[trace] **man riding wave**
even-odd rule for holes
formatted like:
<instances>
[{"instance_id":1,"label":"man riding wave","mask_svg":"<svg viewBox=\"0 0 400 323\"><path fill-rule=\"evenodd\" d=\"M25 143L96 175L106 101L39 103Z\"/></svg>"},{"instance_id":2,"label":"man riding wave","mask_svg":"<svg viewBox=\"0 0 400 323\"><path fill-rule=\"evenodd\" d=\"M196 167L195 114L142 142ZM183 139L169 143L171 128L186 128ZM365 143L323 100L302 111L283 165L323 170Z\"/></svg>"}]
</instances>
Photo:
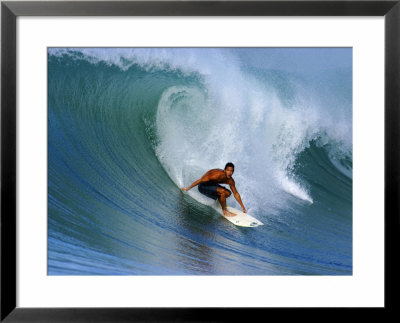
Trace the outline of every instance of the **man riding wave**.
<instances>
[{"instance_id":1,"label":"man riding wave","mask_svg":"<svg viewBox=\"0 0 400 323\"><path fill-rule=\"evenodd\" d=\"M214 199L218 199L221 205L223 212L225 216L235 216L235 214L228 211L226 205L226 199L231 195L231 191L218 184L228 184L233 192L235 198L240 205L244 213L248 213L247 212L241 200L240 194L238 192L235 186L235 182L232 176L234 172L234 163L226 163L224 170L218 169L212 169L207 172L199 179L194 182L188 187L183 187L181 191L188 191L194 187L198 185L199 192L208 197Z\"/></svg>"}]
</instances>

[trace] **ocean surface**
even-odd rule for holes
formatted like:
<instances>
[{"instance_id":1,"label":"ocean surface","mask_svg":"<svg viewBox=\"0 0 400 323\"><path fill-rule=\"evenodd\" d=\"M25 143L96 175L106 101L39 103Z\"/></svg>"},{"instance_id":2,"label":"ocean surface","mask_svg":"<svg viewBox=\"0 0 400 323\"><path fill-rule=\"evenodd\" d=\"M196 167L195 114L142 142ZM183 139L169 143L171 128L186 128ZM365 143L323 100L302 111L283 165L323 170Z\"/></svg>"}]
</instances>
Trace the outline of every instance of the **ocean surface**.
<instances>
[{"instance_id":1,"label":"ocean surface","mask_svg":"<svg viewBox=\"0 0 400 323\"><path fill-rule=\"evenodd\" d=\"M347 48L48 48L48 275L352 275L352 50ZM248 213L263 222L263 226L252 228L236 227L218 214L212 206L216 202L201 195L196 188L184 194L180 188L191 184L211 168L223 168L228 161L235 164L234 180ZM228 200L228 205L241 209L232 195Z\"/></svg>"}]
</instances>

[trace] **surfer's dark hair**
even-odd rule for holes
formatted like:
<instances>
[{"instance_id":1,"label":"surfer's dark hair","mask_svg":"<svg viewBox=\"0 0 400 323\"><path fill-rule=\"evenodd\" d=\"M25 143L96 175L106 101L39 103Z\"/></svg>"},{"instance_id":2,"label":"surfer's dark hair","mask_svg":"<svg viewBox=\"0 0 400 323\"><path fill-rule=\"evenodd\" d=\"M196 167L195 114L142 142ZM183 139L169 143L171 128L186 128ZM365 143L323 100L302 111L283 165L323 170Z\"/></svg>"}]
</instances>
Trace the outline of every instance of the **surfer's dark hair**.
<instances>
[{"instance_id":1,"label":"surfer's dark hair","mask_svg":"<svg viewBox=\"0 0 400 323\"><path fill-rule=\"evenodd\" d=\"M232 167L234 171L234 169L235 167L233 163L229 162L225 165L224 171L225 170L229 167Z\"/></svg>"}]
</instances>

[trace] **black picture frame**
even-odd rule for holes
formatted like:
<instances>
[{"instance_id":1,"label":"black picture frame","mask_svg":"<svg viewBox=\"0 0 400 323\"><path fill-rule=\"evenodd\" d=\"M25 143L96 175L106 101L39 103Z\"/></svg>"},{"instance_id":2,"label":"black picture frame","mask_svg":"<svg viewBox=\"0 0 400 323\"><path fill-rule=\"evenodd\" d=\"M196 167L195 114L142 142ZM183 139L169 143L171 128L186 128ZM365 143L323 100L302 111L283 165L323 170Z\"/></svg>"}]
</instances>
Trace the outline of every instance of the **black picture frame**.
<instances>
[{"instance_id":1,"label":"black picture frame","mask_svg":"<svg viewBox=\"0 0 400 323\"><path fill-rule=\"evenodd\" d=\"M17 308L16 303L17 297L16 274L16 242L17 178L16 167L17 163L16 140L17 133L16 124L16 47L17 39L16 20L18 16L384 16L385 22L385 197L385 307L367 311L369 320L375 318L383 319L382 315L393 315L396 310L397 303L395 293L399 286L397 259L399 252L399 232L400 228L399 213L399 151L400 67L400 0L390 1L264 1L109 1L69 2L45 1L41 2L5 1L1 3L1 318L1 322L167 322L206 321L218 322L223 321L231 322L241 320L241 316L265 319L265 310L275 311L282 318L288 312L295 311L309 320L318 319L316 315L298 308L253 309L235 308L60 308ZM334 319L335 312L330 309L323 309L329 312L329 318Z\"/></svg>"}]
</instances>

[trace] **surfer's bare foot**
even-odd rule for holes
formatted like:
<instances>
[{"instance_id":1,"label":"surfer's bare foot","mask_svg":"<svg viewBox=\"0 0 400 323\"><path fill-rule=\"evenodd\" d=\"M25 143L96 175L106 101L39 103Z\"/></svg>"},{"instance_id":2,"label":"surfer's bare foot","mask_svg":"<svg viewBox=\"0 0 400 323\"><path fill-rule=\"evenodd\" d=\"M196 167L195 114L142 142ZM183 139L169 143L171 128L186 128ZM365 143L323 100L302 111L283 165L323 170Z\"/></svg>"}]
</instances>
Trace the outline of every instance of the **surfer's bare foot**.
<instances>
[{"instance_id":1,"label":"surfer's bare foot","mask_svg":"<svg viewBox=\"0 0 400 323\"><path fill-rule=\"evenodd\" d=\"M224 210L224 215L230 217L236 216L237 215L233 213L226 210Z\"/></svg>"}]
</instances>

